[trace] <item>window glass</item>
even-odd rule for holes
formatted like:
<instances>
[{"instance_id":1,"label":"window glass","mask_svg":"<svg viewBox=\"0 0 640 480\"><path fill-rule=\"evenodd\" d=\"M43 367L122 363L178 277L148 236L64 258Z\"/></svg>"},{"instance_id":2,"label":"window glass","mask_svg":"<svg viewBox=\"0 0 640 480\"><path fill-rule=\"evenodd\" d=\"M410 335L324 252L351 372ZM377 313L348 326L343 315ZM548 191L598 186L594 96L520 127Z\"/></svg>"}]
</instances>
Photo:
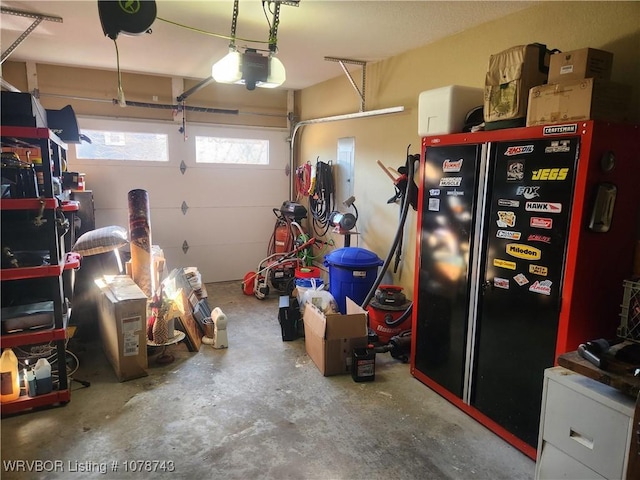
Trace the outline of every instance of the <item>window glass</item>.
<instances>
[{"instance_id":1,"label":"window glass","mask_svg":"<svg viewBox=\"0 0 640 480\"><path fill-rule=\"evenodd\" d=\"M76 145L76 156L80 159L111 160L138 161L153 161L164 162L168 161L168 136L164 134L131 132L120 132L93 130L84 130L80 132L91 139L91 143L85 142Z\"/></svg>"},{"instance_id":2,"label":"window glass","mask_svg":"<svg viewBox=\"0 0 640 480\"><path fill-rule=\"evenodd\" d=\"M269 165L269 140L259 139L231 138L196 136L196 163L205 163L237 164L258 165Z\"/></svg>"}]
</instances>

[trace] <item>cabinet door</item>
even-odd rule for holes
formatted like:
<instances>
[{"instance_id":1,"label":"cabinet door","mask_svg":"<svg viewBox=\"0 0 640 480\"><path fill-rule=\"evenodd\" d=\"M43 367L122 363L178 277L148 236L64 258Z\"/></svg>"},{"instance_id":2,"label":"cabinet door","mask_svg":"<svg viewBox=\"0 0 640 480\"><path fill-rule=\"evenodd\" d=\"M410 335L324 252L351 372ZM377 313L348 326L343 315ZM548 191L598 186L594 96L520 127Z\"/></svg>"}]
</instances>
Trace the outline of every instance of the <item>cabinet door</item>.
<instances>
[{"instance_id":1,"label":"cabinet door","mask_svg":"<svg viewBox=\"0 0 640 480\"><path fill-rule=\"evenodd\" d=\"M431 147L426 149L424 167L424 180L421 190L423 205L420 228L421 232L419 283L418 290L415 368L462 399L464 377L466 365L466 346L470 293L470 266L474 240L474 228L480 160L481 145L472 144L457 146Z\"/></svg>"},{"instance_id":2,"label":"cabinet door","mask_svg":"<svg viewBox=\"0 0 640 480\"><path fill-rule=\"evenodd\" d=\"M579 138L563 139L562 151L549 154L551 140L543 139L492 143L490 157L494 170L485 223L487 235L478 320L471 404L512 433L532 446L536 447L544 369L553 366L558 323L565 252Z\"/></svg>"}]
</instances>

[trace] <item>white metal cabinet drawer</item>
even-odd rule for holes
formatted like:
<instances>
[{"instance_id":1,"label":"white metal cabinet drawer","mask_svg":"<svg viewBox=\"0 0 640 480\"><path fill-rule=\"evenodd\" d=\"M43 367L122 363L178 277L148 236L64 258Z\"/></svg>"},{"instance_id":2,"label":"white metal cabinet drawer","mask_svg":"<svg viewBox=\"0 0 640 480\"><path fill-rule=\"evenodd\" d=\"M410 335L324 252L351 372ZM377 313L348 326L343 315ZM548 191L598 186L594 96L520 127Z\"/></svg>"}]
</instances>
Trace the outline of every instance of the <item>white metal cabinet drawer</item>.
<instances>
[{"instance_id":1,"label":"white metal cabinet drawer","mask_svg":"<svg viewBox=\"0 0 640 480\"><path fill-rule=\"evenodd\" d=\"M633 408L633 401L611 388L577 374L568 374L561 382L549 377L547 387L543 429L543 439L594 471L609 479L622 478L628 451L628 441L632 426Z\"/></svg>"},{"instance_id":2,"label":"white metal cabinet drawer","mask_svg":"<svg viewBox=\"0 0 640 480\"><path fill-rule=\"evenodd\" d=\"M535 480L604 480L604 477L600 475L556 448L551 444L543 441L542 450L536 469Z\"/></svg>"}]
</instances>

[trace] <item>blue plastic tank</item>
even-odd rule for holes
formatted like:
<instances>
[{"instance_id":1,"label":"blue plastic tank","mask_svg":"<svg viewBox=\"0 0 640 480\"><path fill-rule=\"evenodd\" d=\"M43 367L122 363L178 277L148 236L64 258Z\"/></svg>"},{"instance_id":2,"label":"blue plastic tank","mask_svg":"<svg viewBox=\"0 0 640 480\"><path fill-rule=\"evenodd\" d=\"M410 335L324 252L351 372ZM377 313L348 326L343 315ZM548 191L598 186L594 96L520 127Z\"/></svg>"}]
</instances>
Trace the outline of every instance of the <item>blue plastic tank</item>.
<instances>
[{"instance_id":1,"label":"blue plastic tank","mask_svg":"<svg viewBox=\"0 0 640 480\"><path fill-rule=\"evenodd\" d=\"M335 299L342 314L346 314L346 300L347 296L360 306L375 283L379 267L384 263L374 252L358 247L346 247L337 249L325 256L324 265L329 267L329 291Z\"/></svg>"}]
</instances>

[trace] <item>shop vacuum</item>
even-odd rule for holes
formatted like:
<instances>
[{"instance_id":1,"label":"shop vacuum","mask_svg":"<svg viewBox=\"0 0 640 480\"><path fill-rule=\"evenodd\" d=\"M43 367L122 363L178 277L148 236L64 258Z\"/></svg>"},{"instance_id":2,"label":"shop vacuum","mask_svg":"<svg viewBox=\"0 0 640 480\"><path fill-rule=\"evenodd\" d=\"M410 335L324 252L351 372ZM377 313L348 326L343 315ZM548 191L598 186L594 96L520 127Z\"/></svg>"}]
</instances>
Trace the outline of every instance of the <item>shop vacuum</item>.
<instances>
[{"instance_id":1,"label":"shop vacuum","mask_svg":"<svg viewBox=\"0 0 640 480\"><path fill-rule=\"evenodd\" d=\"M402 291L402 287L391 285L380 285L377 290L374 297L366 308L369 313L369 327L378 338L379 343L387 345L393 336L398 335L407 330L411 330L411 310L412 302L407 301L406 297Z\"/></svg>"}]
</instances>

